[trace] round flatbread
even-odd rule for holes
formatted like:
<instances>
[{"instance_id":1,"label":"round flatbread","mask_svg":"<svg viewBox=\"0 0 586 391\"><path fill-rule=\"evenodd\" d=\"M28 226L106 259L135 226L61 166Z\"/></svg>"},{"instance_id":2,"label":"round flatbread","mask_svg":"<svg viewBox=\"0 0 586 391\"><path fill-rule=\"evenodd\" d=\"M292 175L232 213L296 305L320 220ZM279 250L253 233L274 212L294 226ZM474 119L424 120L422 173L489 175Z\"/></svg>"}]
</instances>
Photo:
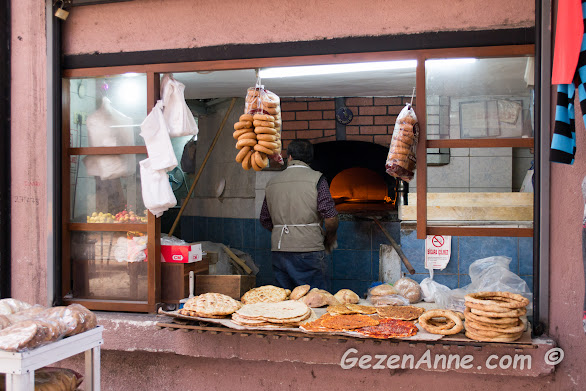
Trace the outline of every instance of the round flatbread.
<instances>
[{"instance_id":1,"label":"round flatbread","mask_svg":"<svg viewBox=\"0 0 586 391\"><path fill-rule=\"evenodd\" d=\"M232 314L242 306L241 303L226 295L218 293L205 293L187 301L184 307L185 310L194 311L201 317L224 316Z\"/></svg>"},{"instance_id":2,"label":"round flatbread","mask_svg":"<svg viewBox=\"0 0 586 391\"><path fill-rule=\"evenodd\" d=\"M265 302L266 303L271 303L285 301L287 298L287 294L285 289L271 285L261 286L262 287L255 288L247 292L242 296L241 300L243 304L252 304Z\"/></svg>"},{"instance_id":3,"label":"round flatbread","mask_svg":"<svg viewBox=\"0 0 586 391\"><path fill-rule=\"evenodd\" d=\"M294 288L290 295L290 299L293 300L297 300L304 296L308 293L310 289L310 285L302 285Z\"/></svg>"}]
</instances>

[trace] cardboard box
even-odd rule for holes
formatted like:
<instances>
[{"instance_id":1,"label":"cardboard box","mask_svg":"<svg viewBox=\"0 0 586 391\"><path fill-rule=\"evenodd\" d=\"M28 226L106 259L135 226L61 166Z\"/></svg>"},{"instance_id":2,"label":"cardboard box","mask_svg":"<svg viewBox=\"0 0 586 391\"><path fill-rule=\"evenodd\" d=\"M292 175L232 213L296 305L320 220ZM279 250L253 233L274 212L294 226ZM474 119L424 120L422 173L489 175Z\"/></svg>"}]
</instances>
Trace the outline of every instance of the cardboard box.
<instances>
[{"instance_id":1,"label":"cardboard box","mask_svg":"<svg viewBox=\"0 0 586 391\"><path fill-rule=\"evenodd\" d=\"M239 301L243 294L255 287L256 281L256 276L226 275L196 275L195 294L198 295L209 292L220 293L227 295Z\"/></svg>"},{"instance_id":2,"label":"cardboard box","mask_svg":"<svg viewBox=\"0 0 586 391\"><path fill-rule=\"evenodd\" d=\"M193 271L195 275L199 275L208 274L209 270L209 260L207 254L202 261L187 263L161 263L161 302L168 303L179 304L180 300L189 297L189 272Z\"/></svg>"},{"instance_id":3,"label":"cardboard box","mask_svg":"<svg viewBox=\"0 0 586 391\"><path fill-rule=\"evenodd\" d=\"M201 261L203 257L202 247L200 243L192 243L187 245L161 245L161 262L176 263L189 263Z\"/></svg>"}]
</instances>

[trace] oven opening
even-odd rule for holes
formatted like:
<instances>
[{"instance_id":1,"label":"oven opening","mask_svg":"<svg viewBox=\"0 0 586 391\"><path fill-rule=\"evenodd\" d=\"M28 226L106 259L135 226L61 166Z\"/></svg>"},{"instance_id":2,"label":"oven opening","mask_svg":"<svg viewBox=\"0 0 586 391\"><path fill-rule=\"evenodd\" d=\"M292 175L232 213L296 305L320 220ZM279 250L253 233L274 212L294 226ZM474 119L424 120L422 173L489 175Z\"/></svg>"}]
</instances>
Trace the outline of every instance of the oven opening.
<instances>
[{"instance_id":1,"label":"oven opening","mask_svg":"<svg viewBox=\"0 0 586 391\"><path fill-rule=\"evenodd\" d=\"M385 162L388 149L382 145L359 141L332 141L314 145L314 161L311 166L324 174L328 181L331 193L339 213L358 215L384 215L393 213L397 210L394 204L396 180L385 172Z\"/></svg>"}]
</instances>

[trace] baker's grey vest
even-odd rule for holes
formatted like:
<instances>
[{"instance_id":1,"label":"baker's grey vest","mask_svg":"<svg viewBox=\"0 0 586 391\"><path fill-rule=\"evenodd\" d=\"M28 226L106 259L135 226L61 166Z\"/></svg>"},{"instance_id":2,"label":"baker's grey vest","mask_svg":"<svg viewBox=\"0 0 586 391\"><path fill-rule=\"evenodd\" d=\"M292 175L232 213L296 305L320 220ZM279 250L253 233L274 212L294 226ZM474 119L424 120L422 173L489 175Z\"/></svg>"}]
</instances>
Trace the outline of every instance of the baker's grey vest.
<instances>
[{"instance_id":1,"label":"baker's grey vest","mask_svg":"<svg viewBox=\"0 0 586 391\"><path fill-rule=\"evenodd\" d=\"M324 235L321 226L321 219L317 209L317 184L322 174L310 168L306 163L293 159L288 165L287 169L268 182L266 189L266 197L269 210L274 227L272 231L271 242L272 251L303 252L324 250Z\"/></svg>"}]
</instances>

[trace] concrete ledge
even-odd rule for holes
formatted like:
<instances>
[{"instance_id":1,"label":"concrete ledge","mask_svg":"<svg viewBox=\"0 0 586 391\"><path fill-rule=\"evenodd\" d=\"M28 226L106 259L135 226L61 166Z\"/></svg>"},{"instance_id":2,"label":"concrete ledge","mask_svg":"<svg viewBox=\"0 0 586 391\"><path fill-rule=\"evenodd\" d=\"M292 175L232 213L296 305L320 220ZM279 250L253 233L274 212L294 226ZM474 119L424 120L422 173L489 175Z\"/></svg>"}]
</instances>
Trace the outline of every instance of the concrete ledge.
<instances>
[{"instance_id":1,"label":"concrete ledge","mask_svg":"<svg viewBox=\"0 0 586 391\"><path fill-rule=\"evenodd\" d=\"M379 369L387 368L393 371L416 370L439 372L448 372L535 377L551 374L555 368L544 361L545 353L556 346L551 339L536 339L532 346L523 347L503 344L477 343L470 345L447 344L440 341L436 343L418 343L389 340L328 339L317 337L300 338L279 336L268 331L264 334L243 334L239 332L207 332L161 329L155 325L160 321L167 322L169 318L163 315L96 312L99 324L104 326L104 341L103 350L134 352L172 353L183 356L220 359L236 359L252 361L264 361L330 365Z\"/></svg>"}]
</instances>

